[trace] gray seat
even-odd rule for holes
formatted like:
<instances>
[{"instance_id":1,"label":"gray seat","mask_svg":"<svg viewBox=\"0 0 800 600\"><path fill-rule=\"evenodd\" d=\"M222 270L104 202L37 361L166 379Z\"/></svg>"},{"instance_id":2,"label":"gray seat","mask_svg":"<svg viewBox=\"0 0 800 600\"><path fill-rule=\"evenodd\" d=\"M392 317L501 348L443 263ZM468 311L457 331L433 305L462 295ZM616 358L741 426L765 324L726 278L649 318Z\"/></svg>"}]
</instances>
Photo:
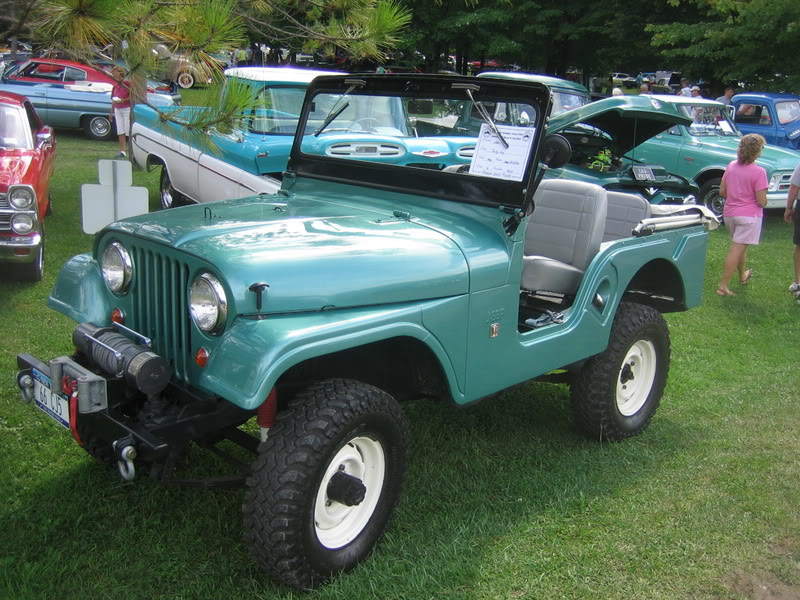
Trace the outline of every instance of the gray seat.
<instances>
[{"instance_id":1,"label":"gray seat","mask_svg":"<svg viewBox=\"0 0 800 600\"><path fill-rule=\"evenodd\" d=\"M522 288L531 291L545 291L568 295L574 294L580 283L585 270L599 249L606 223L607 209L606 190L594 184L558 179L542 181L534 198L534 210L529 219L526 233L522 279Z\"/></svg>"},{"instance_id":2,"label":"gray seat","mask_svg":"<svg viewBox=\"0 0 800 600\"><path fill-rule=\"evenodd\" d=\"M650 203L640 196L626 193L608 191L607 196L607 217L605 229L602 241L605 242L630 237L634 227L640 223L642 219L649 218L652 212Z\"/></svg>"}]
</instances>

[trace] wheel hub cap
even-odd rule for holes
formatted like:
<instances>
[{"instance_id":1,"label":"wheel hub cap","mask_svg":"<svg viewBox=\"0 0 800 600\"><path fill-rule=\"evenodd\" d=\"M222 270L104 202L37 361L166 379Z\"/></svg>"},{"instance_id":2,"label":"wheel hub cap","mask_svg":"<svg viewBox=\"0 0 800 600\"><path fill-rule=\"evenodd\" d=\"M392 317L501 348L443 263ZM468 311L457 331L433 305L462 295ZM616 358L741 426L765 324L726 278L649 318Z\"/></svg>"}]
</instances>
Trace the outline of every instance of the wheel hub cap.
<instances>
[{"instance_id":1,"label":"wheel hub cap","mask_svg":"<svg viewBox=\"0 0 800 600\"><path fill-rule=\"evenodd\" d=\"M380 500L386 468L386 461L383 447L379 441L366 437L355 437L343 446L328 464L319 486L314 507L315 532L320 543L330 549L341 548L355 539L368 524Z\"/></svg>"},{"instance_id":2,"label":"wheel hub cap","mask_svg":"<svg viewBox=\"0 0 800 600\"><path fill-rule=\"evenodd\" d=\"M655 346L648 340L640 340L631 346L627 353L619 372L616 392L617 408L623 416L631 416L637 413L644 405L649 395L655 380L657 360Z\"/></svg>"}]
</instances>

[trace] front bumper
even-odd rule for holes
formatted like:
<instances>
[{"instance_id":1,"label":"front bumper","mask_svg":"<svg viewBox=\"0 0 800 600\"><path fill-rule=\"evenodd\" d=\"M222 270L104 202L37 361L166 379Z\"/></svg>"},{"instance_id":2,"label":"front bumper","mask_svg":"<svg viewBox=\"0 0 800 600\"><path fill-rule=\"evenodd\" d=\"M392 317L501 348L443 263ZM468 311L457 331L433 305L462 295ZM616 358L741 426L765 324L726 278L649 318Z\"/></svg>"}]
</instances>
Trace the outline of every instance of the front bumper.
<instances>
[{"instance_id":1,"label":"front bumper","mask_svg":"<svg viewBox=\"0 0 800 600\"><path fill-rule=\"evenodd\" d=\"M166 457L169 451L169 443L148 430L134 419L117 412L114 407L119 405L117 398L125 395L119 379L97 374L84 367L73 358L64 356L53 359L46 363L28 354L19 354L17 358L18 369L17 380L23 401L34 404L54 420L63 426L67 424L78 444L82 446L90 439L94 442L104 442L112 446L119 440L132 437L139 457L146 461L154 462ZM68 405L68 414L42 397L34 397L34 379L45 379L52 383L52 391ZM67 396L60 387L65 377L77 382L77 389Z\"/></svg>"},{"instance_id":2,"label":"front bumper","mask_svg":"<svg viewBox=\"0 0 800 600\"><path fill-rule=\"evenodd\" d=\"M777 192L767 192L767 203L765 208L771 209L776 208L785 208L787 199L788 191L779 191Z\"/></svg>"},{"instance_id":3,"label":"front bumper","mask_svg":"<svg viewBox=\"0 0 800 600\"><path fill-rule=\"evenodd\" d=\"M41 248L43 239L41 233L35 232L32 234L21 236L16 235L6 236L0 236L0 261L5 263L24 264L34 263L37 258L40 247Z\"/></svg>"}]
</instances>

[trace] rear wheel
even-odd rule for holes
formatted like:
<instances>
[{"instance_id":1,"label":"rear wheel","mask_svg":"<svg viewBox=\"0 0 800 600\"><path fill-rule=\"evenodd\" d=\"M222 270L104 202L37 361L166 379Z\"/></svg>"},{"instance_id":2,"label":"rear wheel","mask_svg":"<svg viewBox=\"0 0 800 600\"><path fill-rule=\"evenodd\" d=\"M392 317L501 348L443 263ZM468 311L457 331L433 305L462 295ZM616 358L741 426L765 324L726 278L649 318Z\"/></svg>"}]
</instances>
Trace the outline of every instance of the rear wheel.
<instances>
[{"instance_id":1,"label":"rear wheel","mask_svg":"<svg viewBox=\"0 0 800 600\"><path fill-rule=\"evenodd\" d=\"M407 425L397 402L382 390L360 382L334 379L313 384L290 401L287 409L281 412L266 441L260 445L258 458L248 481L244 507L244 529L246 541L257 562L282 583L302 589L316 588L341 572L350 570L367 557L381 537L399 497L406 466Z\"/></svg>"},{"instance_id":2,"label":"rear wheel","mask_svg":"<svg viewBox=\"0 0 800 600\"><path fill-rule=\"evenodd\" d=\"M177 75L176 82L179 87L183 89L188 89L193 87L195 83L195 79L192 73L188 71L182 71Z\"/></svg>"},{"instance_id":3,"label":"rear wheel","mask_svg":"<svg viewBox=\"0 0 800 600\"><path fill-rule=\"evenodd\" d=\"M725 200L719 193L721 182L721 178L715 178L709 180L700 187L700 202L714 213L718 217L722 217Z\"/></svg>"},{"instance_id":4,"label":"rear wheel","mask_svg":"<svg viewBox=\"0 0 800 600\"><path fill-rule=\"evenodd\" d=\"M95 115L95 116L86 117L83 122L84 131L87 137L94 140L105 141L113 139L114 133L112 123L108 117Z\"/></svg>"},{"instance_id":5,"label":"rear wheel","mask_svg":"<svg viewBox=\"0 0 800 600\"><path fill-rule=\"evenodd\" d=\"M588 360L574 378L571 394L573 412L577 425L590 437L602 440L617 441L640 433L647 427L659 404L666 384L670 358L669 332L665 321L658 311L648 306L632 303L620 303L606 350Z\"/></svg>"},{"instance_id":6,"label":"rear wheel","mask_svg":"<svg viewBox=\"0 0 800 600\"><path fill-rule=\"evenodd\" d=\"M186 198L172 186L168 171L166 165L162 165L161 169L160 184L160 201L162 209L167 209L185 204L186 204Z\"/></svg>"}]
</instances>

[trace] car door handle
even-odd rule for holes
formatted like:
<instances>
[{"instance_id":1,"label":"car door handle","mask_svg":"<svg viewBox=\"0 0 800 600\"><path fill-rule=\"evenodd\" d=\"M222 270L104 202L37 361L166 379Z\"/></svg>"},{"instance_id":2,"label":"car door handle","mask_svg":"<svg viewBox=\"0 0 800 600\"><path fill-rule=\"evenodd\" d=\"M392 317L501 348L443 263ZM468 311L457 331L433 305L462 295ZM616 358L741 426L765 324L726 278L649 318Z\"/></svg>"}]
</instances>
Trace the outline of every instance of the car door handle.
<instances>
[{"instance_id":1,"label":"car door handle","mask_svg":"<svg viewBox=\"0 0 800 600\"><path fill-rule=\"evenodd\" d=\"M263 153L258 153L256 156L256 158L265 158L269 156L269 152L261 152Z\"/></svg>"},{"instance_id":2,"label":"car door handle","mask_svg":"<svg viewBox=\"0 0 800 600\"><path fill-rule=\"evenodd\" d=\"M688 157L684 157L684 160L690 163L694 162L695 158L694 157L686 156Z\"/></svg>"}]
</instances>

